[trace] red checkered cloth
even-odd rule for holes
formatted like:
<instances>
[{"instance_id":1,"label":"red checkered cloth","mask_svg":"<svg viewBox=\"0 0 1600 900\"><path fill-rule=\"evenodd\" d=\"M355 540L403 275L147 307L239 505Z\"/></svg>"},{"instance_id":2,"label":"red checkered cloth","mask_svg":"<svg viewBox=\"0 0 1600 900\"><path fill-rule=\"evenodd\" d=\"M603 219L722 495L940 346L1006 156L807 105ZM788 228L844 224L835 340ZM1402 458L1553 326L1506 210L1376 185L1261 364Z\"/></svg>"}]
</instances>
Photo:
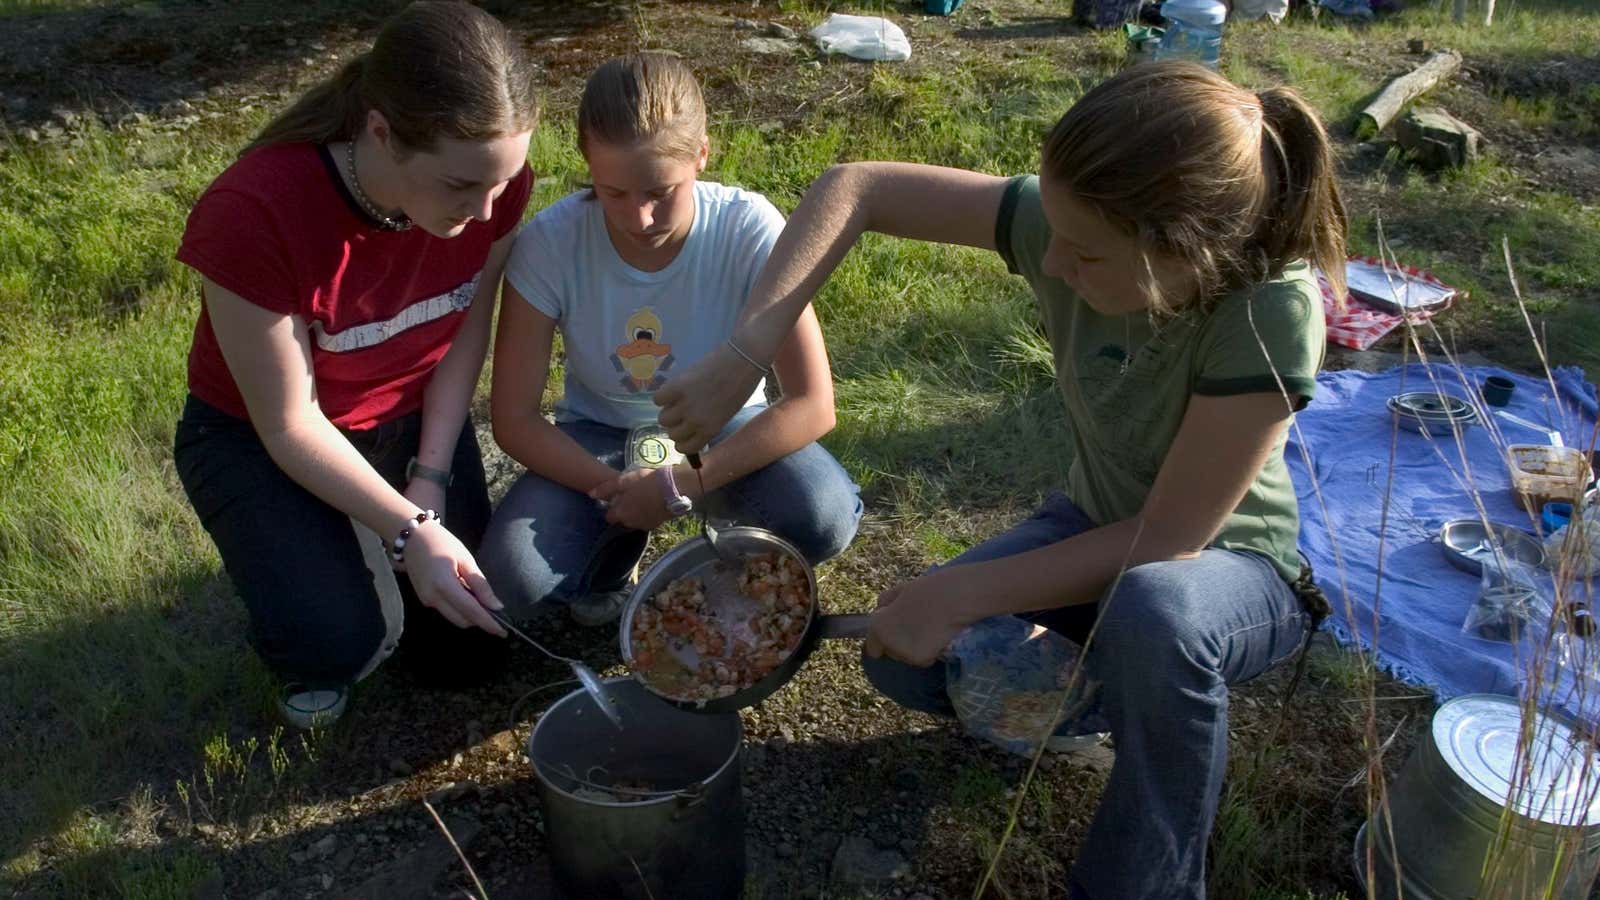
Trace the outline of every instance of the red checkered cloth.
<instances>
[{"instance_id":1,"label":"red checkered cloth","mask_svg":"<svg viewBox=\"0 0 1600 900\"><path fill-rule=\"evenodd\" d=\"M1332 289L1322 272L1317 271L1317 280L1322 294L1325 313L1327 338L1330 342L1359 350L1366 350L1405 321L1402 315L1375 309L1353 296L1347 295L1342 311ZM1399 266L1399 271L1404 273L1407 277L1442 287L1447 287L1430 273L1408 266ZM1439 306L1410 313L1413 323L1424 322L1440 310L1448 308L1452 301L1448 300ZM1385 262L1375 258L1351 255L1348 259L1353 263L1383 268ZM1395 271L1392 263L1388 269Z\"/></svg>"}]
</instances>

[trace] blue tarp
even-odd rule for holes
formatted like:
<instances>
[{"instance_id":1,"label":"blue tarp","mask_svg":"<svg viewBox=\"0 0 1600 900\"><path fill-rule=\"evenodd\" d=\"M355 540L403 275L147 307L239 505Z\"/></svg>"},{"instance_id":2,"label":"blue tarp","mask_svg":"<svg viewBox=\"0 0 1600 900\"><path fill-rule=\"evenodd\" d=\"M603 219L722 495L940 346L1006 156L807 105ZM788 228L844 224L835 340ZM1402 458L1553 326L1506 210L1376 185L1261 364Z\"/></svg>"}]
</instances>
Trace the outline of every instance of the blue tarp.
<instances>
[{"instance_id":1,"label":"blue tarp","mask_svg":"<svg viewBox=\"0 0 1600 900\"><path fill-rule=\"evenodd\" d=\"M1468 484L1475 490L1489 519L1534 533L1536 525L1512 497L1504 444L1545 444L1547 436L1493 417L1499 441L1483 426L1467 428L1459 445L1453 436L1429 438L1395 424L1385 402L1400 391L1445 390L1463 398L1473 396L1482 378L1496 374L1511 378L1517 385L1508 411L1523 419L1562 431L1567 446L1591 448L1597 409L1596 391L1577 368L1556 369L1554 392L1549 381L1493 368L1414 364L1379 373L1339 371L1320 374L1315 401L1297 417L1286 454L1300 503L1301 544L1335 610L1327 625L1338 640L1373 650L1378 666L1401 680L1433 689L1441 701L1469 692L1520 693L1530 664L1511 644L1465 635L1460 628L1479 590L1479 579L1452 567L1440 552L1438 533L1444 521L1479 517ZM1389 498L1388 522L1380 528L1386 491ZM1384 536L1381 582L1378 567L1380 535Z\"/></svg>"}]
</instances>

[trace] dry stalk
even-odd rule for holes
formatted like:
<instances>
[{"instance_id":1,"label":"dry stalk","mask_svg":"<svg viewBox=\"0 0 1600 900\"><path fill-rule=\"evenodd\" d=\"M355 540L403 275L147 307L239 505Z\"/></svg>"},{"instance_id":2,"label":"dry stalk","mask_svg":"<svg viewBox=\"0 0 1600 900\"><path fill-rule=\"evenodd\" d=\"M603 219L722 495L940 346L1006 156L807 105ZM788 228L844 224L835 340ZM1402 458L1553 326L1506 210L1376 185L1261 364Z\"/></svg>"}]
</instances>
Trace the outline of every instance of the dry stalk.
<instances>
[{"instance_id":1,"label":"dry stalk","mask_svg":"<svg viewBox=\"0 0 1600 900\"><path fill-rule=\"evenodd\" d=\"M430 802L424 799L423 805L445 837L465 868L477 890L480 900L489 900L485 889L472 866L447 826L443 822Z\"/></svg>"}]
</instances>

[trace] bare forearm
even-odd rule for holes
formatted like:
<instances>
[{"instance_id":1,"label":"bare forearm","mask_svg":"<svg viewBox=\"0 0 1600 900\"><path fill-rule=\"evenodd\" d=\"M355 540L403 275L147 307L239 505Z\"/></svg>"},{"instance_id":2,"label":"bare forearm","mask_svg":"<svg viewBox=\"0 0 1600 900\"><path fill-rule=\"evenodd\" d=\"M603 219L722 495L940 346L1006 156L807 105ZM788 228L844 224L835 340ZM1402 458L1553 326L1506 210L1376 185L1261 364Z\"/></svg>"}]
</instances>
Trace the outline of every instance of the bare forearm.
<instances>
[{"instance_id":1,"label":"bare forearm","mask_svg":"<svg viewBox=\"0 0 1600 900\"><path fill-rule=\"evenodd\" d=\"M320 414L307 414L276 429L262 431L259 436L272 459L291 479L331 506L350 516L386 538L397 533L416 512L416 507L385 481L337 429Z\"/></svg>"},{"instance_id":2,"label":"bare forearm","mask_svg":"<svg viewBox=\"0 0 1600 900\"><path fill-rule=\"evenodd\" d=\"M735 341L758 360L772 360L811 298L837 267L869 224L868 212L861 201L867 186L858 167L836 166L827 170L810 188L788 220L752 290L735 331Z\"/></svg>"},{"instance_id":3,"label":"bare forearm","mask_svg":"<svg viewBox=\"0 0 1600 900\"><path fill-rule=\"evenodd\" d=\"M1122 570L1147 563L1189 557L1198 549L1178 536L1144 527L1143 520L1135 518L1119 521L1025 553L996 560L953 567L941 570L970 588L955 592L957 608L950 611L956 619L969 623L993 616L1051 609L1098 601Z\"/></svg>"},{"instance_id":4,"label":"bare forearm","mask_svg":"<svg viewBox=\"0 0 1600 900\"><path fill-rule=\"evenodd\" d=\"M586 494L602 483L616 477L617 471L598 460L574 440L540 415L531 414L513 417L501 416L495 418L494 433L496 441L502 449L530 472Z\"/></svg>"},{"instance_id":5,"label":"bare forearm","mask_svg":"<svg viewBox=\"0 0 1600 900\"><path fill-rule=\"evenodd\" d=\"M831 404L820 403L816 398L784 398L757 415L722 442L701 454L703 469L698 478L688 473L686 466L680 466L678 486L697 500L700 492L699 478L703 476L706 492L714 491L770 464L812 443L832 429L834 422L834 411Z\"/></svg>"}]
</instances>

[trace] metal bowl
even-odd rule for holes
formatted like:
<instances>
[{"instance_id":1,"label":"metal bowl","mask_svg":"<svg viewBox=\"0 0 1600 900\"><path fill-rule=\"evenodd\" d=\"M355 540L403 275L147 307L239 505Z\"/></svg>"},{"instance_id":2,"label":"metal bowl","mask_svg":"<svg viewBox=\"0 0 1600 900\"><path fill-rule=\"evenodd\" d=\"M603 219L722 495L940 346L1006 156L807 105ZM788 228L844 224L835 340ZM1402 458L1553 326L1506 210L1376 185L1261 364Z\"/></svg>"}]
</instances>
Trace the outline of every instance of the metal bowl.
<instances>
[{"instance_id":1,"label":"metal bowl","mask_svg":"<svg viewBox=\"0 0 1600 900\"><path fill-rule=\"evenodd\" d=\"M1546 560L1545 548L1538 540L1525 532L1507 525L1494 523L1491 531L1486 530L1482 521L1477 519L1457 519L1445 523L1440 530L1441 551L1451 564L1469 574L1481 575L1483 558L1493 558L1496 546L1509 559L1542 568Z\"/></svg>"},{"instance_id":2,"label":"metal bowl","mask_svg":"<svg viewBox=\"0 0 1600 900\"><path fill-rule=\"evenodd\" d=\"M712 713L733 711L753 705L783 686L805 661L821 630L816 579L813 568L792 544L770 531L750 526L735 526L716 530L717 547L731 559L773 551L798 560L807 575L810 606L807 624L797 649L775 669L751 685L728 696L709 699L683 699L658 690L636 667L631 638L632 623L639 607L677 578L698 574L710 584L714 579L737 579L740 568L738 564L724 560L704 536L696 537L685 541L666 553L645 572L630 594L619 621L621 657L646 689L679 708Z\"/></svg>"},{"instance_id":3,"label":"metal bowl","mask_svg":"<svg viewBox=\"0 0 1600 900\"><path fill-rule=\"evenodd\" d=\"M1405 392L1391 397L1387 400L1387 406L1400 422L1421 433L1437 436L1450 436L1459 430L1480 423L1477 410L1467 401L1446 392Z\"/></svg>"}]
</instances>

